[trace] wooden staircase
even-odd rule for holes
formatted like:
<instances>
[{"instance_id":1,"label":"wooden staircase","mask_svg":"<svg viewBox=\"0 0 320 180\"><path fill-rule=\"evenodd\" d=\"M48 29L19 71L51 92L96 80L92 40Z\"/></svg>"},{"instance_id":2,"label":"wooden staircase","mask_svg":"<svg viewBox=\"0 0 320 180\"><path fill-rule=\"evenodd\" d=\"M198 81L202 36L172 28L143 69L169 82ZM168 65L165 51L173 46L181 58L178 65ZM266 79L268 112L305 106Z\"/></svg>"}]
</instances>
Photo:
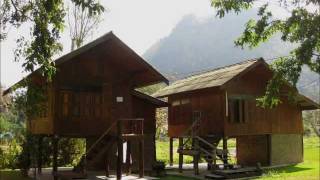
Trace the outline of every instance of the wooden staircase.
<instances>
[{"instance_id":1,"label":"wooden staircase","mask_svg":"<svg viewBox=\"0 0 320 180\"><path fill-rule=\"evenodd\" d=\"M92 167L95 163L103 158L105 158L104 155L110 151L112 146L114 146L117 141L117 138L114 136L107 136L102 139L93 147L91 151L89 151L84 155L82 156L80 161L77 166L74 167L74 171L76 172L80 172L85 174L85 167Z\"/></svg>"},{"instance_id":2,"label":"wooden staircase","mask_svg":"<svg viewBox=\"0 0 320 180\"><path fill-rule=\"evenodd\" d=\"M224 150L218 148L219 141L223 138L221 137L215 137L214 139L211 137L189 136L180 136L179 138L187 139L188 140L184 141L183 145L179 147L177 151L179 154L193 156L199 156L199 158L204 158L209 165L210 163L210 169L213 162L215 165L217 160L221 160L226 166L228 163L229 158L228 156L228 152L224 152Z\"/></svg>"},{"instance_id":3,"label":"wooden staircase","mask_svg":"<svg viewBox=\"0 0 320 180\"><path fill-rule=\"evenodd\" d=\"M131 158L131 148L128 147L131 143L131 141L139 141L138 149L139 147L139 161L138 159L139 167L139 176L141 179L144 175L144 165L143 161L144 157L143 155L144 151L144 135L143 130L144 118L128 118L126 119L120 119L111 124L105 132L95 141L81 158L80 162L74 167L73 172L78 174L77 178L81 177L85 178L87 175L86 171L87 167L92 167L97 161L101 161L101 159L106 159L106 156L112 148L112 146L117 145L117 163L116 172L117 180L122 178L123 150L123 142L127 142L127 154L126 161L127 173L131 172L130 156ZM109 161L107 157L106 164L106 176L109 176ZM116 134L113 130L111 134L112 129L116 130Z\"/></svg>"},{"instance_id":4,"label":"wooden staircase","mask_svg":"<svg viewBox=\"0 0 320 180\"><path fill-rule=\"evenodd\" d=\"M111 129L115 127L116 123L113 123L99 138L95 141L87 151L81 158L79 163L74 167L73 171L76 172L86 175L86 167L93 165L98 160L100 160L107 151L111 149L111 148L117 141L117 137L115 136L110 135L110 133Z\"/></svg>"},{"instance_id":5,"label":"wooden staircase","mask_svg":"<svg viewBox=\"0 0 320 180\"><path fill-rule=\"evenodd\" d=\"M215 169L217 164L217 160L221 160L225 166L228 166L228 154L227 150L218 149L218 145L221 140L224 136L217 135L213 135L201 136L199 135L201 119L201 112L195 111L192 116L193 124L187 129L183 135L178 137L179 139L179 146L177 152L179 155L179 169L181 173L182 171L183 155L188 155L194 157L194 165L195 175L199 174L198 166L198 162L200 158L204 158L208 164L208 169Z\"/></svg>"},{"instance_id":6,"label":"wooden staircase","mask_svg":"<svg viewBox=\"0 0 320 180\"><path fill-rule=\"evenodd\" d=\"M262 175L262 171L260 167L248 167L244 168L226 169L216 170L212 171L212 173L205 176L206 179L232 179L247 178L247 179L260 176Z\"/></svg>"}]
</instances>

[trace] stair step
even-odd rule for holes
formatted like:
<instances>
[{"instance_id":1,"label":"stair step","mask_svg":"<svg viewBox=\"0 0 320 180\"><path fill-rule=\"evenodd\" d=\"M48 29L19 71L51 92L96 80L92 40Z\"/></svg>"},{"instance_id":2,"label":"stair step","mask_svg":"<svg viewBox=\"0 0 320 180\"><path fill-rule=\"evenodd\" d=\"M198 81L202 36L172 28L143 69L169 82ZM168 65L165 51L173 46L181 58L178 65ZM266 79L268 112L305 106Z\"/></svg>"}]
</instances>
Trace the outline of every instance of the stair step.
<instances>
[{"instance_id":1,"label":"stair step","mask_svg":"<svg viewBox=\"0 0 320 180\"><path fill-rule=\"evenodd\" d=\"M181 150L176 151L180 154L187 155L191 155L192 156L201 154L200 153L200 152L196 150L183 149Z\"/></svg>"},{"instance_id":2,"label":"stair step","mask_svg":"<svg viewBox=\"0 0 320 180\"><path fill-rule=\"evenodd\" d=\"M215 170L211 173L213 173L217 175L223 176L228 179L231 178L231 179L238 178L253 177L260 176L262 175L262 171L257 169L258 168L241 168L237 169L231 169L219 170Z\"/></svg>"},{"instance_id":3,"label":"stair step","mask_svg":"<svg viewBox=\"0 0 320 180\"><path fill-rule=\"evenodd\" d=\"M86 159L86 165L89 166L90 166L90 164L94 163L105 153L106 153L115 142L115 138L110 136L108 137L106 137L100 140L96 145L89 153L82 156L80 161L74 168L75 171L81 171L83 168L84 163L85 159ZM85 157L86 155L86 158Z\"/></svg>"},{"instance_id":4,"label":"stair step","mask_svg":"<svg viewBox=\"0 0 320 180\"><path fill-rule=\"evenodd\" d=\"M214 174L209 174L205 175L205 178L208 179L227 179L225 177L220 175Z\"/></svg>"}]
</instances>

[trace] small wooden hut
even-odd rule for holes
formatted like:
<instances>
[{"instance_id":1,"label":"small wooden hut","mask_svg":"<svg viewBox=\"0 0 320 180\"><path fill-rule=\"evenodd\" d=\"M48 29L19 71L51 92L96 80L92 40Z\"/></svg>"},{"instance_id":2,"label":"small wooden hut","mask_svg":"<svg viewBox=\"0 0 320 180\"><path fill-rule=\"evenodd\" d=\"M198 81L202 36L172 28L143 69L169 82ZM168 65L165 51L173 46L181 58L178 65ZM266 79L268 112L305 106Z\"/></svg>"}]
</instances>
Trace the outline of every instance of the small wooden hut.
<instances>
[{"instance_id":1,"label":"small wooden hut","mask_svg":"<svg viewBox=\"0 0 320 180\"><path fill-rule=\"evenodd\" d=\"M159 97L168 97L169 106L168 132L171 139L170 158L172 163L172 138L179 138L179 147L178 151L179 155L180 169L182 168L182 161L183 155L189 155L194 156L196 168L198 158L203 157L208 161L209 169L212 165L216 165L216 160L222 160L225 166L228 162L227 138L236 138L236 155L237 163L244 166L255 166L258 162L262 165L276 165L298 163L303 161L303 130L302 111L307 110L318 109L319 105L301 94L297 93L295 102L288 102L287 98L289 86L281 88L282 102L277 108L265 109L257 106L256 98L264 94L267 83L272 76L272 72L269 68L268 64L261 58L242 62L191 76L177 81L155 93L154 96ZM223 149L218 149L217 147L221 139L223 142ZM192 140L192 145L187 142Z\"/></svg>"},{"instance_id":2,"label":"small wooden hut","mask_svg":"<svg viewBox=\"0 0 320 180\"><path fill-rule=\"evenodd\" d=\"M47 110L40 115L28 121L27 128L31 133L40 137L45 136L49 136L53 138L54 150L54 175L58 174L57 171L57 144L59 138L86 138L87 142L87 150L80 163L74 170L85 170L82 168L97 169L102 169L115 168L117 163L117 177L121 178L123 143L126 142L126 165L128 172L132 166L133 169L139 169L140 176L143 176L143 170L151 170L152 166L156 159L155 138L155 110L159 107L168 106L162 101L137 91L134 89L161 82L168 83L167 79L163 76L120 40L111 31L105 35L84 46L61 57L55 61L57 71L51 83L47 83L37 70L28 76L34 85L47 87L46 88L48 102L43 103ZM13 90L10 88L3 93L6 94ZM41 172L41 159L38 163Z\"/></svg>"}]
</instances>

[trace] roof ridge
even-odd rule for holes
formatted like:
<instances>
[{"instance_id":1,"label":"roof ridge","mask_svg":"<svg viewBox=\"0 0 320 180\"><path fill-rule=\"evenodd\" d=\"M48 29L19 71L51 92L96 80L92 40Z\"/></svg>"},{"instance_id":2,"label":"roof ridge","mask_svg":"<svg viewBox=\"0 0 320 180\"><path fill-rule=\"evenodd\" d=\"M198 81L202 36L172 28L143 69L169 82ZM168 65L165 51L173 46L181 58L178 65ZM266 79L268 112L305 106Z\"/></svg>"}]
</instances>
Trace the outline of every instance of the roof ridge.
<instances>
[{"instance_id":1,"label":"roof ridge","mask_svg":"<svg viewBox=\"0 0 320 180\"><path fill-rule=\"evenodd\" d=\"M243 64L254 61L257 61L261 59L262 58L255 58L253 59L249 59L242 61L232 64L226 65L227 66L222 66L211 69L204 70L200 72L198 72L194 74L192 74L176 81L171 84L174 84L179 83L179 81L185 80L189 78L205 74L207 73L216 71L221 69L230 67L238 65Z\"/></svg>"},{"instance_id":2,"label":"roof ridge","mask_svg":"<svg viewBox=\"0 0 320 180\"><path fill-rule=\"evenodd\" d=\"M243 61L228 65L224 66L217 67L212 69L205 70L198 73L194 74L191 75L186 77L186 78L194 76L199 75L210 72L225 68L234 66L247 63L247 62L256 61L260 59L258 58L254 59L250 59Z\"/></svg>"}]
</instances>

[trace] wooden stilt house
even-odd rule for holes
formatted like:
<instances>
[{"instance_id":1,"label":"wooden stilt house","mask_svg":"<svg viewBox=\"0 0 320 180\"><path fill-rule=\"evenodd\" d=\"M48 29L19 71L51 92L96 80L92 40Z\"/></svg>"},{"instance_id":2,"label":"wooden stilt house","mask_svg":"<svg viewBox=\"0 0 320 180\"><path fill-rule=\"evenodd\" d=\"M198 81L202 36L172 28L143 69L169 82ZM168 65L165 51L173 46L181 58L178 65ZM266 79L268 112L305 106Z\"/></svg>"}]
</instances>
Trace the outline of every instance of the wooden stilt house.
<instances>
[{"instance_id":1,"label":"wooden stilt house","mask_svg":"<svg viewBox=\"0 0 320 180\"><path fill-rule=\"evenodd\" d=\"M272 77L272 72L269 68L268 64L262 59L255 59L212 70L207 72L191 76L177 81L155 93L154 96L159 97L167 97L170 105L168 113L168 132L171 139L170 158L172 163L172 138L179 138L179 147L178 151L179 155L180 169L182 168L182 161L183 155L189 155L194 156L195 168L197 174L197 161L201 156L207 160L209 168L213 166L217 165L217 160L221 160L226 167L228 160L227 139L232 138L236 138L236 154L237 164L245 166L254 166L258 163L266 166L270 165L291 164L298 163L303 161L303 130L302 111L307 110L318 109L319 105L306 97L297 93L296 98L296 102L288 102L287 98L289 86L281 88L282 102L277 108L265 109L257 106L256 98L264 94L268 80ZM220 141L224 141L222 150L217 147ZM187 142L192 140L192 144Z\"/></svg>"},{"instance_id":2,"label":"wooden stilt house","mask_svg":"<svg viewBox=\"0 0 320 180\"><path fill-rule=\"evenodd\" d=\"M143 170L151 170L152 164L156 161L155 148L155 109L168 105L164 102L135 90L137 88L161 82L167 83L167 79L163 76L126 45L111 32L70 53L63 56L55 61L57 72L51 83L47 83L37 70L29 75L29 77L34 85L45 86L47 90L47 111L40 116L29 120L27 126L27 130L36 135L40 136L51 136L54 141L54 174L57 174L57 142L60 137L81 138L86 138L87 142L87 149L80 163L74 170L84 170L84 168L95 169L117 169L117 176L120 180L123 160L123 143L126 142L126 163L127 171L130 171L130 166L135 170L139 169L140 176L143 176ZM10 88L4 92L6 94L13 90ZM41 169L41 161L39 165Z\"/></svg>"}]
</instances>

